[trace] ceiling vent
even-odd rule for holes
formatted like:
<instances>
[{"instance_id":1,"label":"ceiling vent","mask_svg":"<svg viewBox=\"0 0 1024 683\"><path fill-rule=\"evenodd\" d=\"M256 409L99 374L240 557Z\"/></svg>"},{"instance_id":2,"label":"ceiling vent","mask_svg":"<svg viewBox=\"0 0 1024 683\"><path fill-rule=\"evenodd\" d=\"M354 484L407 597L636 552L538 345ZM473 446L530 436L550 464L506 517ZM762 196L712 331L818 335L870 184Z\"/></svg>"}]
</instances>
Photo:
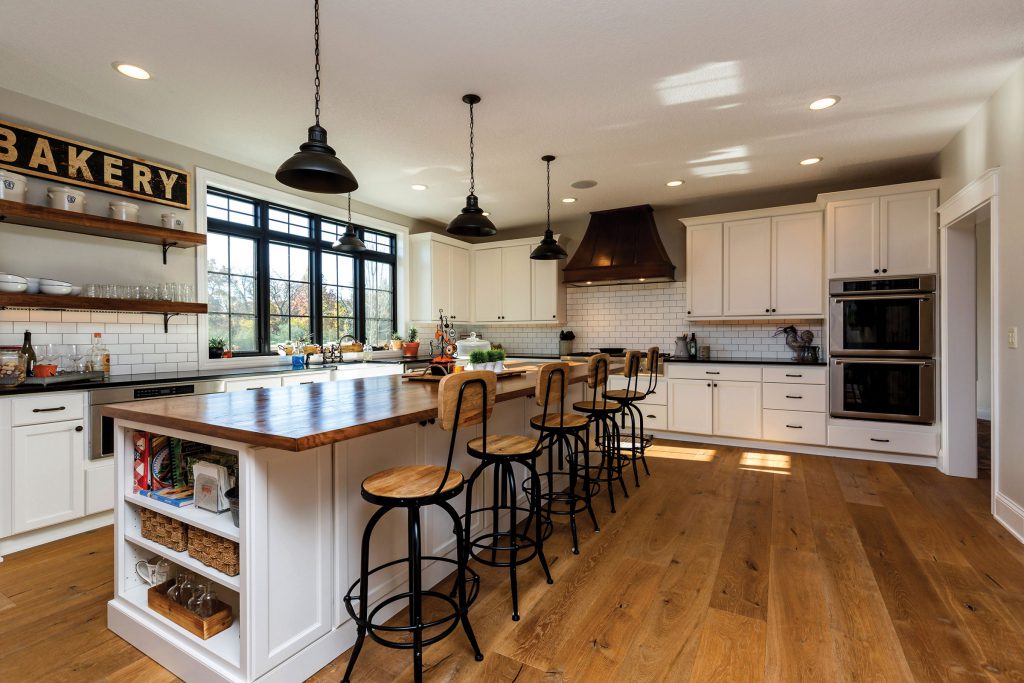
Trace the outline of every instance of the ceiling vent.
<instances>
[{"instance_id":1,"label":"ceiling vent","mask_svg":"<svg viewBox=\"0 0 1024 683\"><path fill-rule=\"evenodd\" d=\"M563 279L566 284L576 286L620 284L673 281L675 269L662 243L654 220L652 207L646 204L631 207L593 212L586 232L578 248L563 271Z\"/></svg>"}]
</instances>

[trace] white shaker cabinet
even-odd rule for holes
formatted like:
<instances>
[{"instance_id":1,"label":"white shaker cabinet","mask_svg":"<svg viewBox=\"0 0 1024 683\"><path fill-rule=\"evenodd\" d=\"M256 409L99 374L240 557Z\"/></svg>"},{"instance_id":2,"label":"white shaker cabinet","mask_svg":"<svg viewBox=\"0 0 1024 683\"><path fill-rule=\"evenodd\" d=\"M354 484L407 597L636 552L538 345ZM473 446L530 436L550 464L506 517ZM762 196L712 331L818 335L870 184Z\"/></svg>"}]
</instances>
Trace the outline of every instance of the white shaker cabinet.
<instances>
[{"instance_id":1,"label":"white shaker cabinet","mask_svg":"<svg viewBox=\"0 0 1024 683\"><path fill-rule=\"evenodd\" d=\"M82 517L85 513L85 446L83 421L81 419L14 427L12 432L12 531L16 534Z\"/></svg>"},{"instance_id":2,"label":"white shaker cabinet","mask_svg":"<svg viewBox=\"0 0 1024 683\"><path fill-rule=\"evenodd\" d=\"M772 242L772 221L769 217L724 223L723 239L724 243L724 288L723 292L724 306L723 314L727 316L763 316L770 313L771 306Z\"/></svg>"},{"instance_id":3,"label":"white shaker cabinet","mask_svg":"<svg viewBox=\"0 0 1024 683\"><path fill-rule=\"evenodd\" d=\"M473 253L474 262L473 266L474 276L474 320L478 322L496 322L501 320L503 299L502 294L503 287L502 274L502 248L480 249Z\"/></svg>"},{"instance_id":4,"label":"white shaker cabinet","mask_svg":"<svg viewBox=\"0 0 1024 683\"><path fill-rule=\"evenodd\" d=\"M711 434L713 430L712 407L712 382L708 380L669 380L669 408L668 429L672 431L699 434Z\"/></svg>"},{"instance_id":5,"label":"white shaker cabinet","mask_svg":"<svg viewBox=\"0 0 1024 683\"><path fill-rule=\"evenodd\" d=\"M531 317L531 296L527 296L532 282L532 274L530 254L531 248L526 245L501 247L501 321L529 321Z\"/></svg>"},{"instance_id":6,"label":"white shaker cabinet","mask_svg":"<svg viewBox=\"0 0 1024 683\"><path fill-rule=\"evenodd\" d=\"M721 223L686 227L686 280L687 315L696 317L703 316L721 316L723 311L723 260L722 256L723 242L723 227Z\"/></svg>"},{"instance_id":7,"label":"white shaker cabinet","mask_svg":"<svg viewBox=\"0 0 1024 683\"><path fill-rule=\"evenodd\" d=\"M531 320L533 300L545 297L540 291L534 292L534 272L530 258L531 246L523 244L474 250L474 320L478 322L523 322Z\"/></svg>"},{"instance_id":8,"label":"white shaker cabinet","mask_svg":"<svg viewBox=\"0 0 1024 683\"><path fill-rule=\"evenodd\" d=\"M560 319L560 299L559 295L561 260L535 260L531 262L532 274L531 297L531 313L533 321L556 321Z\"/></svg>"},{"instance_id":9,"label":"white shaker cabinet","mask_svg":"<svg viewBox=\"0 0 1024 683\"><path fill-rule=\"evenodd\" d=\"M826 215L828 243L827 248L828 278L890 276L935 273L937 269L937 191L932 189L828 201Z\"/></svg>"},{"instance_id":10,"label":"white shaker cabinet","mask_svg":"<svg viewBox=\"0 0 1024 683\"><path fill-rule=\"evenodd\" d=\"M822 217L820 212L798 214L773 217L771 233L772 245L771 301L772 315L803 315L824 314L823 241Z\"/></svg>"},{"instance_id":11,"label":"white shaker cabinet","mask_svg":"<svg viewBox=\"0 0 1024 683\"><path fill-rule=\"evenodd\" d=\"M748 438L762 438L762 382L715 380L713 384L713 435Z\"/></svg>"},{"instance_id":12,"label":"white shaker cabinet","mask_svg":"<svg viewBox=\"0 0 1024 683\"><path fill-rule=\"evenodd\" d=\"M440 309L452 320L469 322L470 318L469 293L470 285L469 246L452 239L430 233L410 236L410 297L411 319L421 321L434 321Z\"/></svg>"}]
</instances>

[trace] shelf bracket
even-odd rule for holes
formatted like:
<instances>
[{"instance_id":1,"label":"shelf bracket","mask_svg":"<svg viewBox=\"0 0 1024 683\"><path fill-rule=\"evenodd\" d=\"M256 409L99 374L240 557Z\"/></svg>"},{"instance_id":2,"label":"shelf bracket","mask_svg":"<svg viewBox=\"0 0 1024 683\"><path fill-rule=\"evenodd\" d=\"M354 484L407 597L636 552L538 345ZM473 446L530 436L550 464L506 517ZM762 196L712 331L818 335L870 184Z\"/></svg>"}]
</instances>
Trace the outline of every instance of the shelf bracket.
<instances>
[{"instance_id":1,"label":"shelf bracket","mask_svg":"<svg viewBox=\"0 0 1024 683\"><path fill-rule=\"evenodd\" d=\"M170 318L180 314L178 313L163 313L163 320L164 332L166 335L169 331L168 327Z\"/></svg>"},{"instance_id":2,"label":"shelf bracket","mask_svg":"<svg viewBox=\"0 0 1024 683\"><path fill-rule=\"evenodd\" d=\"M168 242L164 241L162 247L163 265L167 265L167 254L169 249L173 247L177 246L178 242Z\"/></svg>"}]
</instances>

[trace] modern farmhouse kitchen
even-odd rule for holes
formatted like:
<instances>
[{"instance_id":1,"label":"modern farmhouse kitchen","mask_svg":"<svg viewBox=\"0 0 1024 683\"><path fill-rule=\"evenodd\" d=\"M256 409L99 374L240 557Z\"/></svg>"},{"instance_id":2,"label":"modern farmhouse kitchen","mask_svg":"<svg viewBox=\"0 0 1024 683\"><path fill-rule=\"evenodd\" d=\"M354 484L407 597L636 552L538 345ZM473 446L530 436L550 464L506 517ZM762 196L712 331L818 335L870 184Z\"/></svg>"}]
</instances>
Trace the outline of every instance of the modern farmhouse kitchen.
<instances>
[{"instance_id":1,"label":"modern farmhouse kitchen","mask_svg":"<svg viewBox=\"0 0 1024 683\"><path fill-rule=\"evenodd\" d=\"M1024 5L1010 0L696 5L664 2L292 3L80 3L58 0L5 7L0 84L0 682L652 681L879 681L1018 680L1024 676L1024 435L1019 328L1024 322L1024 193Z\"/></svg>"}]
</instances>

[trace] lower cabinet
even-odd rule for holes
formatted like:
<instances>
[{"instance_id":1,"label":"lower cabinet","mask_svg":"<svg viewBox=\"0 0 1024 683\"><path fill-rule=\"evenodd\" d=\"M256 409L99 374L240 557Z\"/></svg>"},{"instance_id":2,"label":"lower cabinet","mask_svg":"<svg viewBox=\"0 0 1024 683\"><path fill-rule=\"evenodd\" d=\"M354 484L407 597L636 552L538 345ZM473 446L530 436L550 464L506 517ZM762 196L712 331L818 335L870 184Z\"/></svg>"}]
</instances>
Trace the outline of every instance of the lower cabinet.
<instances>
[{"instance_id":1,"label":"lower cabinet","mask_svg":"<svg viewBox=\"0 0 1024 683\"><path fill-rule=\"evenodd\" d=\"M669 400L668 428L673 431L701 434L713 434L713 389L711 380L680 379L670 381Z\"/></svg>"},{"instance_id":2,"label":"lower cabinet","mask_svg":"<svg viewBox=\"0 0 1024 683\"><path fill-rule=\"evenodd\" d=\"M12 428L12 532L17 534L82 517L85 513L85 475L84 464L85 450L84 425L82 420L64 421L16 427Z\"/></svg>"},{"instance_id":3,"label":"lower cabinet","mask_svg":"<svg viewBox=\"0 0 1024 683\"><path fill-rule=\"evenodd\" d=\"M225 391L228 392L252 390L256 390L266 388L276 388L282 386L282 379L278 376L269 376L265 377L251 377L243 379L229 380L225 381Z\"/></svg>"},{"instance_id":4,"label":"lower cabinet","mask_svg":"<svg viewBox=\"0 0 1024 683\"><path fill-rule=\"evenodd\" d=\"M827 440L826 414L821 412L767 409L763 413L763 438L770 441L775 441L816 445L825 445Z\"/></svg>"},{"instance_id":5,"label":"lower cabinet","mask_svg":"<svg viewBox=\"0 0 1024 683\"><path fill-rule=\"evenodd\" d=\"M113 458L107 458L99 465L88 464L85 469L85 497L84 510L86 516L113 509L115 498L115 471Z\"/></svg>"},{"instance_id":6,"label":"lower cabinet","mask_svg":"<svg viewBox=\"0 0 1024 683\"><path fill-rule=\"evenodd\" d=\"M762 438L761 416L762 406L761 382L716 380L712 383L713 401L713 435L749 438Z\"/></svg>"}]
</instances>

